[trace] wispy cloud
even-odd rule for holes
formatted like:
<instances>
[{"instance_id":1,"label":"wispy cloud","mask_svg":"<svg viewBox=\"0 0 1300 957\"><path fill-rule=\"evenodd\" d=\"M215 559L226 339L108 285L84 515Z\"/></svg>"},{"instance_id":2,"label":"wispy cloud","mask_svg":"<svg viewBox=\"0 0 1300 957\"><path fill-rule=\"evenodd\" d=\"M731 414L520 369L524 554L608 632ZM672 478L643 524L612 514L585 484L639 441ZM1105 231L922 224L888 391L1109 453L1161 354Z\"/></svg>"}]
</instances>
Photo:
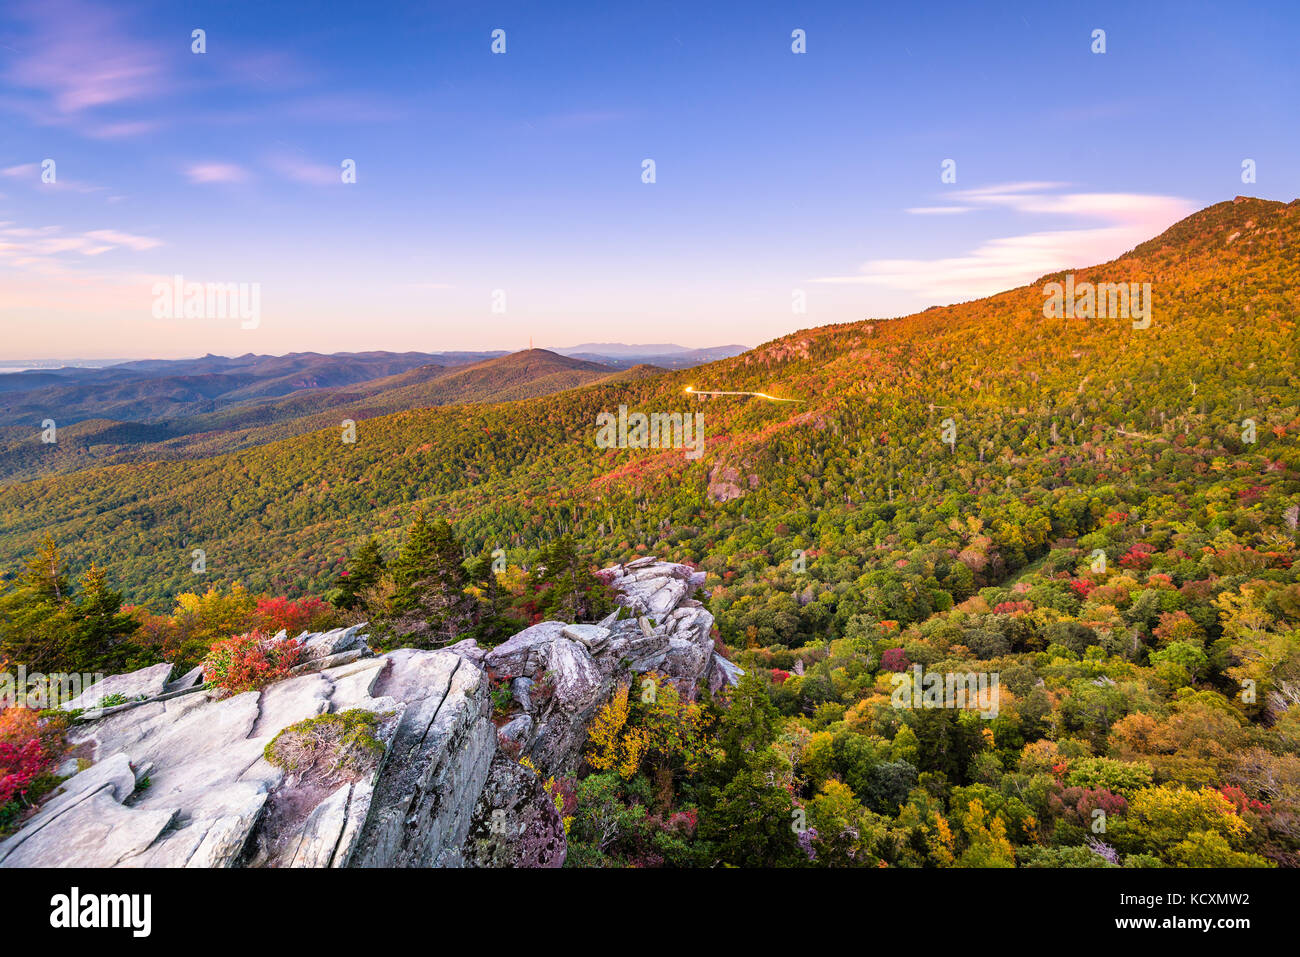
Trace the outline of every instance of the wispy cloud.
<instances>
[{"instance_id":1,"label":"wispy cloud","mask_svg":"<svg viewBox=\"0 0 1300 957\"><path fill-rule=\"evenodd\" d=\"M1018 182L945 193L963 205L939 207L912 207L906 212L927 215L986 210L1000 208L1021 214L1098 221L1098 225L1032 231L985 241L962 255L931 259L876 259L863 263L854 275L816 277L812 282L869 285L954 301L993 294L1020 285L1057 270L1105 262L1157 234L1196 209L1194 203L1178 197L1151 194L1059 192L1066 184L1043 182Z\"/></svg>"},{"instance_id":2,"label":"wispy cloud","mask_svg":"<svg viewBox=\"0 0 1300 957\"><path fill-rule=\"evenodd\" d=\"M50 275L65 275L83 260L70 257L93 257L120 249L141 252L163 245L163 241L157 238L129 233L113 229L103 229L80 232L65 232L60 226L23 227L11 222L0 222L0 263L34 272Z\"/></svg>"},{"instance_id":3,"label":"wispy cloud","mask_svg":"<svg viewBox=\"0 0 1300 957\"><path fill-rule=\"evenodd\" d=\"M87 135L99 139L112 140L142 135L153 131L159 128L161 124L156 121L141 120L133 121L114 122L90 125L83 130Z\"/></svg>"},{"instance_id":4,"label":"wispy cloud","mask_svg":"<svg viewBox=\"0 0 1300 957\"><path fill-rule=\"evenodd\" d=\"M84 193L93 193L105 191L107 187L57 176L54 182L44 182L42 178L42 167L35 163L26 163L0 169L0 175L42 190L57 190Z\"/></svg>"},{"instance_id":5,"label":"wispy cloud","mask_svg":"<svg viewBox=\"0 0 1300 957\"><path fill-rule=\"evenodd\" d=\"M279 155L271 157L266 164L281 176L297 182L320 186L340 184L341 167L321 164L295 157Z\"/></svg>"},{"instance_id":6,"label":"wispy cloud","mask_svg":"<svg viewBox=\"0 0 1300 957\"><path fill-rule=\"evenodd\" d=\"M13 58L3 75L11 85L43 94L47 107L62 117L74 116L91 109L145 97L157 89L161 68L158 57L148 48L124 35L113 12L74 0L41 0L16 6L12 12L30 28L23 51Z\"/></svg>"},{"instance_id":7,"label":"wispy cloud","mask_svg":"<svg viewBox=\"0 0 1300 957\"><path fill-rule=\"evenodd\" d=\"M137 251L142 251L163 245L162 241L155 238L126 233L116 230L107 229L87 232L85 236L90 239L109 244L114 247L121 246Z\"/></svg>"},{"instance_id":8,"label":"wispy cloud","mask_svg":"<svg viewBox=\"0 0 1300 957\"><path fill-rule=\"evenodd\" d=\"M249 172L237 164L227 163L197 163L186 168L185 173L190 182L198 184L208 184L212 183L225 184L242 183L247 181L250 177Z\"/></svg>"}]
</instances>

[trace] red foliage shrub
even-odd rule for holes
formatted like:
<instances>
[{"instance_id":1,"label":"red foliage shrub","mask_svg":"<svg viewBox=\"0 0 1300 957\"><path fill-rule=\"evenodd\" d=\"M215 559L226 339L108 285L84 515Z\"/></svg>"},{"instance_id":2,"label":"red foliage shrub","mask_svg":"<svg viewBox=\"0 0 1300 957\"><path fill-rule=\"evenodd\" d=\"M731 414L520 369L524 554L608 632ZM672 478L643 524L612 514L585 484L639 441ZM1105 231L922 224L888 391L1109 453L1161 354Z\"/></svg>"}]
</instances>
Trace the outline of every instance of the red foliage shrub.
<instances>
[{"instance_id":1,"label":"red foliage shrub","mask_svg":"<svg viewBox=\"0 0 1300 957\"><path fill-rule=\"evenodd\" d=\"M1074 593L1081 598L1086 598L1092 590L1096 587L1095 583L1088 579L1080 579L1072 579L1069 586Z\"/></svg>"},{"instance_id":2,"label":"red foliage shrub","mask_svg":"<svg viewBox=\"0 0 1300 957\"><path fill-rule=\"evenodd\" d=\"M205 679L231 695L257 689L288 677L291 669L301 659L302 647L295 639L270 640L262 631L254 631L215 642L203 664Z\"/></svg>"},{"instance_id":3,"label":"red foliage shrub","mask_svg":"<svg viewBox=\"0 0 1300 957\"><path fill-rule=\"evenodd\" d=\"M1248 810L1258 813L1265 813L1271 810L1271 804L1254 799L1248 797L1240 787L1230 785L1219 788L1220 793L1234 806L1239 816Z\"/></svg>"},{"instance_id":4,"label":"red foliage shrub","mask_svg":"<svg viewBox=\"0 0 1300 957\"><path fill-rule=\"evenodd\" d=\"M790 672L774 668L771 670L772 680L779 685L784 683L790 676Z\"/></svg>"},{"instance_id":5,"label":"red foliage shrub","mask_svg":"<svg viewBox=\"0 0 1300 957\"><path fill-rule=\"evenodd\" d=\"M1020 614L1027 613L1033 610L1034 606L1031 601L1008 601L997 604L992 610L994 614Z\"/></svg>"},{"instance_id":6,"label":"red foliage shrub","mask_svg":"<svg viewBox=\"0 0 1300 957\"><path fill-rule=\"evenodd\" d=\"M1153 562L1153 555L1155 551L1155 547L1147 543L1139 542L1132 545L1128 551L1120 558L1119 562L1122 567L1132 568L1144 570L1150 568Z\"/></svg>"},{"instance_id":7,"label":"red foliage shrub","mask_svg":"<svg viewBox=\"0 0 1300 957\"><path fill-rule=\"evenodd\" d=\"M881 670L895 672L903 672L911 666L911 662L905 653L903 647L887 649L882 655L881 664Z\"/></svg>"},{"instance_id":8,"label":"red foliage shrub","mask_svg":"<svg viewBox=\"0 0 1300 957\"><path fill-rule=\"evenodd\" d=\"M666 825L667 830L674 831L689 838L694 835L698 822L698 812L693 808L671 814Z\"/></svg>"},{"instance_id":9,"label":"red foliage shrub","mask_svg":"<svg viewBox=\"0 0 1300 957\"><path fill-rule=\"evenodd\" d=\"M331 605L314 597L306 597L297 601L281 596L270 598L258 598L256 614L259 629L274 634L282 629L293 635L306 630L316 630L314 623L324 622L333 617L334 610Z\"/></svg>"},{"instance_id":10,"label":"red foliage shrub","mask_svg":"<svg viewBox=\"0 0 1300 957\"><path fill-rule=\"evenodd\" d=\"M1255 504L1261 500L1263 496L1268 490L1266 486L1258 485L1252 485L1246 489L1237 492L1238 501L1239 505L1245 507Z\"/></svg>"},{"instance_id":11,"label":"red foliage shrub","mask_svg":"<svg viewBox=\"0 0 1300 957\"><path fill-rule=\"evenodd\" d=\"M1080 826L1090 826L1093 820L1093 811L1101 809L1107 817L1124 814L1128 808L1128 801L1121 796L1104 789L1092 789L1081 787L1071 787L1049 797L1049 806L1053 814Z\"/></svg>"},{"instance_id":12,"label":"red foliage shrub","mask_svg":"<svg viewBox=\"0 0 1300 957\"><path fill-rule=\"evenodd\" d=\"M24 795L36 777L49 769L63 751L62 735L63 725L58 722L40 718L37 711L24 707L11 707L0 710L0 807L17 796Z\"/></svg>"}]
</instances>

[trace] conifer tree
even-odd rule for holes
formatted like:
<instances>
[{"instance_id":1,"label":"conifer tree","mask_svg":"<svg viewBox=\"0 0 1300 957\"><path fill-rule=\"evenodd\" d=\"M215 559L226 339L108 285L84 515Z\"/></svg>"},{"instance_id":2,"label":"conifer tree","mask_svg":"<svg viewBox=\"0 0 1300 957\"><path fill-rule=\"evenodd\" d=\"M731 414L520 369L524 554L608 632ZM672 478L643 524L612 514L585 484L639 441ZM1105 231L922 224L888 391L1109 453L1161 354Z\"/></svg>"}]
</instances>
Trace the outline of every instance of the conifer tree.
<instances>
[{"instance_id":1,"label":"conifer tree","mask_svg":"<svg viewBox=\"0 0 1300 957\"><path fill-rule=\"evenodd\" d=\"M725 777L732 777L753 755L765 751L776 738L781 719L780 713L772 702L768 692L766 680L752 670L743 675L733 693L731 703L724 715L719 731L719 743L725 754Z\"/></svg>"},{"instance_id":2,"label":"conifer tree","mask_svg":"<svg viewBox=\"0 0 1300 957\"><path fill-rule=\"evenodd\" d=\"M125 670L132 661L131 654L134 648L128 640L138 631L139 623L135 618L122 612L122 594L109 588L104 570L93 564L80 579L80 593L76 596L68 643L69 663L61 670L112 673Z\"/></svg>"},{"instance_id":3,"label":"conifer tree","mask_svg":"<svg viewBox=\"0 0 1300 957\"><path fill-rule=\"evenodd\" d=\"M363 597L365 592L379 583L385 571L385 562L377 541L374 537L369 537L358 549L350 561L345 574L340 577L335 587L328 596L332 604L341 609L350 610L356 608L363 603Z\"/></svg>"},{"instance_id":4,"label":"conifer tree","mask_svg":"<svg viewBox=\"0 0 1300 957\"><path fill-rule=\"evenodd\" d=\"M571 622L591 621L602 617L610 611L613 603L606 585L591 571L588 561L580 552L572 536L566 534L545 548L529 582L535 595L537 608L542 618Z\"/></svg>"},{"instance_id":5,"label":"conifer tree","mask_svg":"<svg viewBox=\"0 0 1300 957\"><path fill-rule=\"evenodd\" d=\"M28 560L24 571L0 599L0 661L7 661L10 666L25 665L28 670L50 672L73 669L67 666L68 637L73 610L69 598L69 587L59 550L51 537L47 536L34 556Z\"/></svg>"},{"instance_id":6,"label":"conifer tree","mask_svg":"<svg viewBox=\"0 0 1300 957\"><path fill-rule=\"evenodd\" d=\"M472 629L476 620L476 600L465 591L469 580L462 565L462 549L449 524L441 519L431 522L420 512L409 528L407 539L391 568L392 592L382 629L402 642L415 647L436 647L456 641Z\"/></svg>"},{"instance_id":7,"label":"conifer tree","mask_svg":"<svg viewBox=\"0 0 1300 957\"><path fill-rule=\"evenodd\" d=\"M494 645L504 640L524 625L509 614L508 595L501 585L493 568L494 560L491 550L485 549L468 563L468 576L472 587L478 597L478 618L475 637L483 644Z\"/></svg>"},{"instance_id":8,"label":"conifer tree","mask_svg":"<svg viewBox=\"0 0 1300 957\"><path fill-rule=\"evenodd\" d=\"M0 660L23 665L31 672L110 672L122 670L138 650L129 642L140 626L135 618L121 612L122 596L109 587L103 570L93 564L80 580L81 592L75 596L68 580L60 550L48 536L28 563L22 576L0 599Z\"/></svg>"}]
</instances>

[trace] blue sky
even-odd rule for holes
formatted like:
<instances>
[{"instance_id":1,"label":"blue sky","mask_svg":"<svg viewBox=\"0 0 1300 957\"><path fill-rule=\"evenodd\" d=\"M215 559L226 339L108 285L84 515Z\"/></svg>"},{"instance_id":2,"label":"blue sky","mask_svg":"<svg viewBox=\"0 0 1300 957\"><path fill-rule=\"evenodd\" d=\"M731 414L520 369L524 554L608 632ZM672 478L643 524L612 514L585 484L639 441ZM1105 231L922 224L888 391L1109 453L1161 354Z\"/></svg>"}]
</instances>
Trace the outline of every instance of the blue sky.
<instances>
[{"instance_id":1,"label":"blue sky","mask_svg":"<svg viewBox=\"0 0 1300 957\"><path fill-rule=\"evenodd\" d=\"M0 19L0 358L171 356L312 350L510 348L606 341L755 344L801 327L914 311L1015 286L1056 268L1108 260L1196 209L1241 193L1288 201L1300 195L1296 3L992 4L763 4L169 3L7 0ZM178 273L188 281L260 283L262 320L252 330L222 319L154 319L152 283ZM357 183L341 183L342 160L356 160ZM1257 183L1241 183L1244 158L1257 161ZM207 53L191 53L193 29L206 30ZM491 32L506 30L506 54L491 53ZM807 53L792 53L792 30L806 30ZM1106 30L1106 53L1091 53L1093 29ZM956 160L956 183L940 182L943 160ZM42 160L56 160L56 182L41 182ZM641 182L645 158L655 160L656 182ZM491 312L496 289L505 290L506 313ZM806 295L806 314L791 310L795 289Z\"/></svg>"}]
</instances>

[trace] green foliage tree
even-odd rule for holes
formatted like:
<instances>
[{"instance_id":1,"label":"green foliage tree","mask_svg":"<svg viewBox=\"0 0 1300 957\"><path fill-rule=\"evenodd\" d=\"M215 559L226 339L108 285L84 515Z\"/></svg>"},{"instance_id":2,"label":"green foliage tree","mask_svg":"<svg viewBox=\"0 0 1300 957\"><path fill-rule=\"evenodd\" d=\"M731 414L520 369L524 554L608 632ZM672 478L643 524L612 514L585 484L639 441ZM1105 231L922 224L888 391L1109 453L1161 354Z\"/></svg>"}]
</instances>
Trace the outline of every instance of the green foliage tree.
<instances>
[{"instance_id":1,"label":"green foliage tree","mask_svg":"<svg viewBox=\"0 0 1300 957\"><path fill-rule=\"evenodd\" d=\"M468 577L462 565L462 549L449 524L440 518L430 523L421 511L408 528L407 539L390 569L393 591L379 624L379 629L389 643L399 642L415 647L436 647L448 644L468 635L475 626L477 603L466 591Z\"/></svg>"},{"instance_id":2,"label":"green foliage tree","mask_svg":"<svg viewBox=\"0 0 1300 957\"><path fill-rule=\"evenodd\" d=\"M589 560L579 549L572 535L565 534L544 548L528 582L533 593L532 604L537 616L544 619L572 622L588 622L605 616L613 606L608 587L592 572Z\"/></svg>"},{"instance_id":3,"label":"green foliage tree","mask_svg":"<svg viewBox=\"0 0 1300 957\"><path fill-rule=\"evenodd\" d=\"M46 536L35 554L27 561L23 572L0 598L0 660L6 660L13 665L24 665L29 671L48 672L80 670L73 666L69 636L74 613L69 585L60 552L52 537Z\"/></svg>"},{"instance_id":4,"label":"green foliage tree","mask_svg":"<svg viewBox=\"0 0 1300 957\"><path fill-rule=\"evenodd\" d=\"M700 819L701 836L714 842L719 860L737 867L788 867L807 863L807 855L798 845L795 828L794 802L787 784L791 769L781 756L769 749L749 753L737 774L723 787L713 808Z\"/></svg>"},{"instance_id":5,"label":"green foliage tree","mask_svg":"<svg viewBox=\"0 0 1300 957\"><path fill-rule=\"evenodd\" d=\"M366 592L378 585L385 572L385 562L378 543L374 537L369 537L358 549L350 561L345 574L341 575L335 587L328 595L329 600L337 607L347 610L352 610L363 604Z\"/></svg>"}]
</instances>

